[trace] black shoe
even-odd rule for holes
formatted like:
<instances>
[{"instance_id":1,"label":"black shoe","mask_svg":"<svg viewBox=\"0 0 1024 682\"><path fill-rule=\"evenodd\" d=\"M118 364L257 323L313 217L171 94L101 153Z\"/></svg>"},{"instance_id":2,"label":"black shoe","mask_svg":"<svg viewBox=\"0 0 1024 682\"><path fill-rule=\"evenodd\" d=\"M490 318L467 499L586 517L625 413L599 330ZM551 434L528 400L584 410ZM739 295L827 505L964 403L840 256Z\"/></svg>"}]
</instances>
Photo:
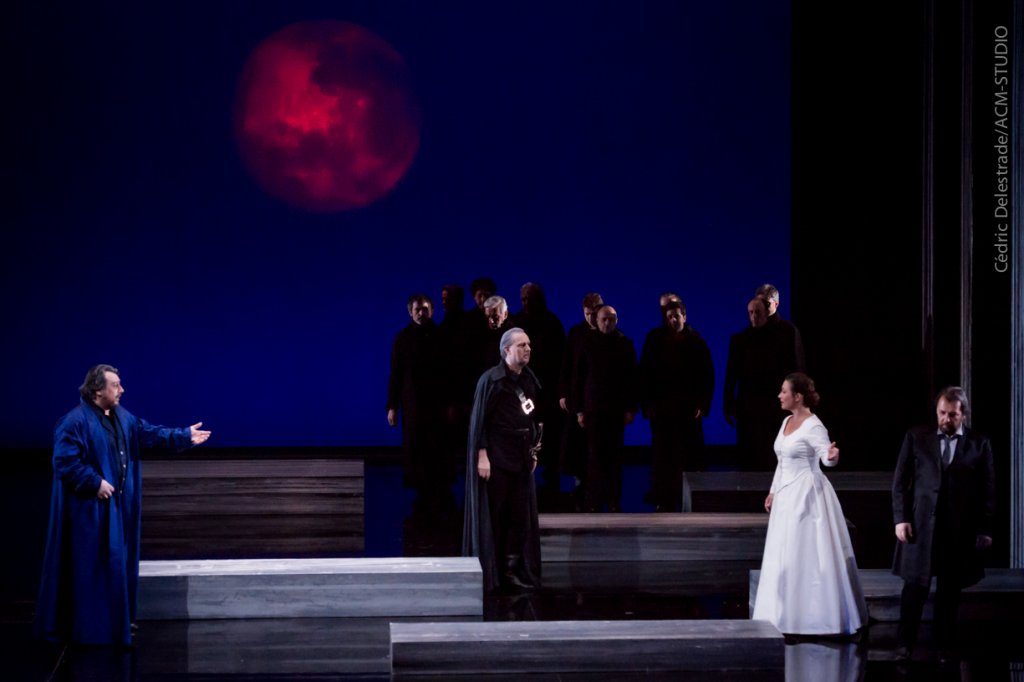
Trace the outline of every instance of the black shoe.
<instances>
[{"instance_id":1,"label":"black shoe","mask_svg":"<svg viewBox=\"0 0 1024 682\"><path fill-rule=\"evenodd\" d=\"M942 647L938 650L937 659L938 663L943 666L950 665L955 665L958 661L956 654L949 648Z\"/></svg>"},{"instance_id":2,"label":"black shoe","mask_svg":"<svg viewBox=\"0 0 1024 682\"><path fill-rule=\"evenodd\" d=\"M904 646L900 646L894 651L894 655L893 657L895 661L905 663L911 661L912 657L912 650L908 647Z\"/></svg>"},{"instance_id":3,"label":"black shoe","mask_svg":"<svg viewBox=\"0 0 1024 682\"><path fill-rule=\"evenodd\" d=\"M506 567L501 580L503 586L512 591L525 591L533 588L522 576L524 572L522 564L522 557L519 555L511 555L506 558Z\"/></svg>"},{"instance_id":4,"label":"black shoe","mask_svg":"<svg viewBox=\"0 0 1024 682\"><path fill-rule=\"evenodd\" d=\"M509 591L514 592L523 592L532 590L533 586L525 582L514 572L507 572L502 577L502 586Z\"/></svg>"}]
</instances>

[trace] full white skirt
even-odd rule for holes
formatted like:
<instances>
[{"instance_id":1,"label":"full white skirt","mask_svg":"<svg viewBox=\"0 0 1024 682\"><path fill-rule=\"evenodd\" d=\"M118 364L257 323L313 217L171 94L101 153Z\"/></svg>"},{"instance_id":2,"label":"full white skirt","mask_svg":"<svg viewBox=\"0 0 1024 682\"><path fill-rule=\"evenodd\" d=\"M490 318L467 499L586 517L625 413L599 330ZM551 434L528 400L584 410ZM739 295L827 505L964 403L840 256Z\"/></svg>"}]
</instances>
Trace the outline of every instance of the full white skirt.
<instances>
[{"instance_id":1,"label":"full white skirt","mask_svg":"<svg viewBox=\"0 0 1024 682\"><path fill-rule=\"evenodd\" d=\"M776 492L770 515L760 575L752 618L772 622L782 633L818 635L853 634L867 622L867 611L852 545L840 504L828 479L821 472L810 471Z\"/></svg>"}]
</instances>

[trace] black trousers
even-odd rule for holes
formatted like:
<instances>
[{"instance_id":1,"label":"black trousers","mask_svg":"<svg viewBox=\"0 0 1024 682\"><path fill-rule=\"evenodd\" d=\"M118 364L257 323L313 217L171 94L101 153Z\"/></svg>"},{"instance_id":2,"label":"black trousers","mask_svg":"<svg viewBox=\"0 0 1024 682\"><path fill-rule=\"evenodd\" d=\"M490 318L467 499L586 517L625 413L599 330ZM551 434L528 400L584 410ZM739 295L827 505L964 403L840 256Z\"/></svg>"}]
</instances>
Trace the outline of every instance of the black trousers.
<instances>
[{"instance_id":1,"label":"black trousers","mask_svg":"<svg viewBox=\"0 0 1024 682\"><path fill-rule=\"evenodd\" d=\"M701 420L694 418L692 413L668 413L651 417L652 447L651 490L654 504L669 510L677 510L681 506L683 474L685 470L698 471L703 469L703 433Z\"/></svg>"},{"instance_id":2,"label":"black trousers","mask_svg":"<svg viewBox=\"0 0 1024 682\"><path fill-rule=\"evenodd\" d=\"M507 567L507 563L510 557L519 557L523 555L530 520L529 497L530 484L533 473L527 468L521 471L515 472L497 468L492 465L491 476L487 483L487 489L492 528L495 542L495 553L500 571Z\"/></svg>"},{"instance_id":3,"label":"black trousers","mask_svg":"<svg viewBox=\"0 0 1024 682\"><path fill-rule=\"evenodd\" d=\"M786 414L779 407L778 399L772 394L769 399L748 399L737 405L736 421L738 468L742 471L774 471L778 463L774 448L774 444L780 425Z\"/></svg>"},{"instance_id":4,"label":"black trousers","mask_svg":"<svg viewBox=\"0 0 1024 682\"><path fill-rule=\"evenodd\" d=\"M611 508L618 508L621 502L624 452L624 412L608 413L595 413L587 412L584 418L584 428L587 439L587 474L585 478L587 506L590 511L599 511L605 503Z\"/></svg>"},{"instance_id":5,"label":"black trousers","mask_svg":"<svg viewBox=\"0 0 1024 682\"><path fill-rule=\"evenodd\" d=\"M934 640L939 647L946 648L954 645L961 590L959 583L953 576L936 576L936 586L933 621L934 625ZM930 592L930 581L926 584L906 580L901 594L900 615L897 636L900 644L911 650L916 644L924 606Z\"/></svg>"}]
</instances>

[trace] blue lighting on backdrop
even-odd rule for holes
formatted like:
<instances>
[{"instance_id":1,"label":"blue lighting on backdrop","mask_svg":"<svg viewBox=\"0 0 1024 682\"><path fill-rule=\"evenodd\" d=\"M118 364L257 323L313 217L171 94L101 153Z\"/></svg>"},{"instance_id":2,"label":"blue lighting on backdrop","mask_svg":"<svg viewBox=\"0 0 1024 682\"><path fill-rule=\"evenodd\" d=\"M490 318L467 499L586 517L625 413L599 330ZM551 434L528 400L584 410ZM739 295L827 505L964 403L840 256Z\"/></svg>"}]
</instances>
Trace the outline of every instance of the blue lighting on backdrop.
<instances>
[{"instance_id":1,"label":"blue lighting on backdrop","mask_svg":"<svg viewBox=\"0 0 1024 682\"><path fill-rule=\"evenodd\" d=\"M0 423L6 446L48 446L55 420L74 405L86 368L103 361L121 369L127 409L155 422L182 426L202 419L214 434L209 446L399 445L401 435L385 422L386 379L392 339L408 321L404 302L415 290L431 294L439 309L441 285L489 275L517 312L519 285L538 281L566 328L580 320L581 295L595 289L620 312L620 328L640 347L647 331L659 323L658 295L668 289L682 294L692 323L712 348L718 384L706 431L709 443L733 443L734 433L721 417L721 388L729 336L747 325L745 305L759 283L779 285L788 317L790 192L790 10L788 4L739 0L699 3L611 0L591 3L380 0L292 3L133 3L17 9L19 71L7 99L13 121L5 134L10 198L3 245L2 348L9 365ZM308 212L263 191L247 170L233 133L236 93L246 60L260 42L289 24L317 19L353 22L384 38L404 59L418 107L419 146L405 176L375 203L341 212ZM649 443L647 424L641 419L627 430L628 444Z\"/></svg>"}]
</instances>

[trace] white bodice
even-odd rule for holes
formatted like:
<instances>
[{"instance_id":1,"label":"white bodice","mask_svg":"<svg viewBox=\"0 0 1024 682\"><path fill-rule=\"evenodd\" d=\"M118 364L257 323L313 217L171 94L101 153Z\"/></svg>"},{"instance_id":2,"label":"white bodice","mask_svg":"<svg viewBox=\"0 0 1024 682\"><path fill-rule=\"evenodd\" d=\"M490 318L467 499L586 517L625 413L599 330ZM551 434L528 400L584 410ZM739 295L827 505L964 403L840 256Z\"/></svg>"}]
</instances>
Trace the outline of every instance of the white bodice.
<instances>
[{"instance_id":1,"label":"white bodice","mask_svg":"<svg viewBox=\"0 0 1024 682\"><path fill-rule=\"evenodd\" d=\"M826 428L819 418L812 414L791 434L785 435L785 428L792 416L787 417L783 422L775 441L774 447L778 460L777 466L771 489L773 494L805 475L822 476L819 463L833 467L838 461L828 461L828 455L831 442Z\"/></svg>"}]
</instances>

